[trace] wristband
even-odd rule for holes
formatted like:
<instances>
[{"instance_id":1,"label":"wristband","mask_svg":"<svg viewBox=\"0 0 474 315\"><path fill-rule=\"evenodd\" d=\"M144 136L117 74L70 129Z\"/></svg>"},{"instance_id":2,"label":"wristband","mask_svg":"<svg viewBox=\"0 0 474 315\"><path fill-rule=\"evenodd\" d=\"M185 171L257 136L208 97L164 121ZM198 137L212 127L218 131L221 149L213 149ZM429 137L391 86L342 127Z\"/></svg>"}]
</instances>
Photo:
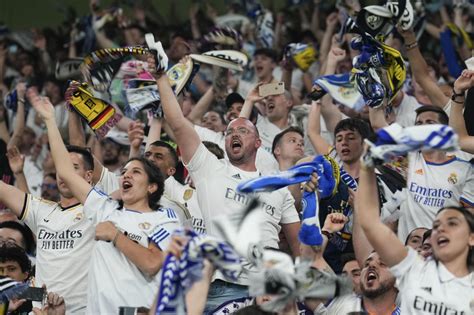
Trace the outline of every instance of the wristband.
<instances>
[{"instance_id":1,"label":"wristband","mask_svg":"<svg viewBox=\"0 0 474 315\"><path fill-rule=\"evenodd\" d=\"M457 103L462 103L458 101L456 101L456 98L461 97L464 99L465 97L465 93L464 91L459 93L456 93L455 89L454 88L453 86L451 100L452 100ZM464 103L464 102L465 101L461 102Z\"/></svg>"},{"instance_id":2,"label":"wristband","mask_svg":"<svg viewBox=\"0 0 474 315\"><path fill-rule=\"evenodd\" d=\"M22 99L18 98L18 102L25 103L25 99Z\"/></svg>"},{"instance_id":3,"label":"wristband","mask_svg":"<svg viewBox=\"0 0 474 315\"><path fill-rule=\"evenodd\" d=\"M320 232L328 238L329 241L332 237L333 235L333 234L325 230L323 230Z\"/></svg>"},{"instance_id":4,"label":"wristband","mask_svg":"<svg viewBox=\"0 0 474 315\"><path fill-rule=\"evenodd\" d=\"M409 44L406 44L405 46L406 50L410 50L415 48L418 47L418 42L416 41Z\"/></svg>"}]
</instances>

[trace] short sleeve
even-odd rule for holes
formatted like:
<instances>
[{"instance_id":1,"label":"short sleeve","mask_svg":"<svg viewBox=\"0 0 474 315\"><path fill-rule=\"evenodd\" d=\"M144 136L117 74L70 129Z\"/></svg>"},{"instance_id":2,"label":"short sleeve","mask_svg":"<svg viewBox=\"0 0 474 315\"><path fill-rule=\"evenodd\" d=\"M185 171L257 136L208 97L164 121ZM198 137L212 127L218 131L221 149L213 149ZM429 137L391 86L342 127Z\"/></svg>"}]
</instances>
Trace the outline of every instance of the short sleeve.
<instances>
[{"instance_id":1,"label":"short sleeve","mask_svg":"<svg viewBox=\"0 0 474 315\"><path fill-rule=\"evenodd\" d=\"M118 202L110 198L107 194L100 190L96 188L92 188L89 193L84 204L84 213L86 217L92 220L97 223L98 222L105 221L108 216L115 210L118 208Z\"/></svg>"},{"instance_id":2,"label":"short sleeve","mask_svg":"<svg viewBox=\"0 0 474 315\"><path fill-rule=\"evenodd\" d=\"M415 250L410 247L406 247L408 248L408 253L406 257L398 264L391 267L390 270L395 277L400 280L400 283L403 284L404 280L408 275L410 273L414 273L419 274L423 268L424 262L422 258Z\"/></svg>"},{"instance_id":3,"label":"short sleeve","mask_svg":"<svg viewBox=\"0 0 474 315\"><path fill-rule=\"evenodd\" d=\"M181 227L177 220L169 220L164 222L157 225L151 232L148 236L151 241L161 250L163 251L167 249L169 245L171 240L171 236L175 231ZM172 209L165 209L167 212Z\"/></svg>"},{"instance_id":4,"label":"short sleeve","mask_svg":"<svg viewBox=\"0 0 474 315\"><path fill-rule=\"evenodd\" d=\"M41 220L40 215L41 217L41 210L42 206L50 206L49 202L43 200L30 194L25 194L23 208L19 218L22 221L31 229L34 234L36 234L36 230L39 220Z\"/></svg>"},{"instance_id":5,"label":"short sleeve","mask_svg":"<svg viewBox=\"0 0 474 315\"><path fill-rule=\"evenodd\" d=\"M185 165L189 172L194 182L197 183L201 180L205 178L209 173L218 169L221 164L215 155L209 152L205 146L201 142L196 151L190 161Z\"/></svg>"},{"instance_id":6,"label":"short sleeve","mask_svg":"<svg viewBox=\"0 0 474 315\"><path fill-rule=\"evenodd\" d=\"M115 174L114 173L109 171L106 167L102 168L101 176L99 180L96 185L98 189L106 193L106 194L110 194L119 189L119 177Z\"/></svg>"},{"instance_id":7,"label":"short sleeve","mask_svg":"<svg viewBox=\"0 0 474 315\"><path fill-rule=\"evenodd\" d=\"M462 194L460 198L460 202L461 201L472 207L474 207L474 177L473 166L471 166L470 169L470 174L467 178L466 182L463 188Z\"/></svg>"},{"instance_id":8,"label":"short sleeve","mask_svg":"<svg viewBox=\"0 0 474 315\"><path fill-rule=\"evenodd\" d=\"M282 215L280 223L283 224L288 224L297 222L301 222L297 212L294 204L295 200L287 188L285 188L285 192L284 201L282 205Z\"/></svg>"}]
</instances>

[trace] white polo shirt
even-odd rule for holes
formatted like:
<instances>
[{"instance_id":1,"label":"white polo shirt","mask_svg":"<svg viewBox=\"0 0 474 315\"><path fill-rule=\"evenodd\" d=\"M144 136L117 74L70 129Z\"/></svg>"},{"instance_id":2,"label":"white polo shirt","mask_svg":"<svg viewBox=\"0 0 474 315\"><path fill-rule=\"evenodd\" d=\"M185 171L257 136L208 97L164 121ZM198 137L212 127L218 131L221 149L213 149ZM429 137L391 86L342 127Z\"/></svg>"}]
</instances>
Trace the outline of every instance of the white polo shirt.
<instances>
[{"instance_id":1,"label":"white polo shirt","mask_svg":"<svg viewBox=\"0 0 474 315\"><path fill-rule=\"evenodd\" d=\"M456 314L461 315L474 314L474 272L462 278L458 278L451 274L441 262L437 262L431 259L424 261L422 257L417 254L415 250L408 248L408 256L397 265L392 267L391 271L398 281L398 285L401 297L401 314Z\"/></svg>"}]
</instances>

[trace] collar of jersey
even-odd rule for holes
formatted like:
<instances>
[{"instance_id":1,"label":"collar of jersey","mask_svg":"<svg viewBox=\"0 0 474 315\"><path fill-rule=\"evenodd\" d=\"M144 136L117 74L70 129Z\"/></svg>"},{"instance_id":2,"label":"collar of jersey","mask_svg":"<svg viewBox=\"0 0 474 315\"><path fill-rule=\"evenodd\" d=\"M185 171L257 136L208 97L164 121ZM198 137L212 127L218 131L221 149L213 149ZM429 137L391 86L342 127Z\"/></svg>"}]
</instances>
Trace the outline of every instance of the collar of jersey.
<instances>
[{"instance_id":1,"label":"collar of jersey","mask_svg":"<svg viewBox=\"0 0 474 315\"><path fill-rule=\"evenodd\" d=\"M455 276L446 268L442 262L438 262L437 265L438 273L440 281L444 283L444 282L448 282L453 280L458 282L459 283L464 286L470 287L473 285L474 277L472 272L465 276L461 278L459 278Z\"/></svg>"},{"instance_id":2,"label":"collar of jersey","mask_svg":"<svg viewBox=\"0 0 474 315\"><path fill-rule=\"evenodd\" d=\"M81 203L77 203L69 206L67 207L62 207L60 203L58 203L58 204L61 209L61 211L65 211L76 207L80 205L81 205Z\"/></svg>"}]
</instances>

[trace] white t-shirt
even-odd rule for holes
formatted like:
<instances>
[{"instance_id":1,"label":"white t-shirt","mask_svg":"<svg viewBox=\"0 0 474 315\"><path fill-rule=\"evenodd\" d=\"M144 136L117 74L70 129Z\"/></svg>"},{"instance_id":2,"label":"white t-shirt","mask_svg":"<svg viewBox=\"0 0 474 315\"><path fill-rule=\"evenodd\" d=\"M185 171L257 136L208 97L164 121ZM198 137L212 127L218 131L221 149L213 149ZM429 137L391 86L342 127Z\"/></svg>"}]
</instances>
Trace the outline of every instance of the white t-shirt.
<instances>
[{"instance_id":1,"label":"white t-shirt","mask_svg":"<svg viewBox=\"0 0 474 315\"><path fill-rule=\"evenodd\" d=\"M237 186L240 182L260 176L260 172L246 172L234 166L228 161L224 159L219 160L211 153L207 149L201 143L188 165L186 165L195 184L198 200L206 226L209 235L219 235L212 220L219 216L231 216L242 211L251 199L251 196L237 192ZM278 235L281 229L280 224L286 224L298 222L300 221L294 205L294 200L287 188L283 188L272 192L258 194L261 204L260 209L264 214L264 223L261 227L261 235L263 246L278 248L278 243L279 239Z\"/></svg>"},{"instance_id":2,"label":"white t-shirt","mask_svg":"<svg viewBox=\"0 0 474 315\"><path fill-rule=\"evenodd\" d=\"M33 161L31 155L25 156L24 170L24 174L27 181L28 188L31 194L36 197L41 197L42 190L43 176L43 171L36 161Z\"/></svg>"},{"instance_id":3,"label":"white t-shirt","mask_svg":"<svg viewBox=\"0 0 474 315\"><path fill-rule=\"evenodd\" d=\"M86 259L90 259L90 268L87 301L87 314L117 314L120 306L137 307L143 306L150 308L156 295L158 281L157 277L148 278L120 251L110 242L97 241L92 256L88 255ZM162 250L167 249L172 232L179 227L178 219L171 209L160 209L156 211L144 213L123 208L118 209L118 202L110 198L104 193L93 188L89 193L84 205L84 215L96 225L101 222L110 221L116 225L130 239L142 246L148 248L150 237L158 233L162 236L158 239L158 247Z\"/></svg>"},{"instance_id":4,"label":"white t-shirt","mask_svg":"<svg viewBox=\"0 0 474 315\"><path fill-rule=\"evenodd\" d=\"M87 284L90 256L94 246L95 228L93 222L87 219L83 212L83 206L78 204L64 209L57 203L27 195L24 209L20 218L28 225L35 235L37 240L36 271L36 286L41 287L44 283L49 291L57 293L64 297L66 304L66 313L85 313L86 304Z\"/></svg>"},{"instance_id":5,"label":"white t-shirt","mask_svg":"<svg viewBox=\"0 0 474 315\"><path fill-rule=\"evenodd\" d=\"M408 255L398 265L391 267L391 271L398 281L398 285L401 296L401 314L474 314L474 272L462 278L458 278L451 274L441 262L437 262L431 259L425 261L417 254L415 250L408 248Z\"/></svg>"},{"instance_id":6,"label":"white t-shirt","mask_svg":"<svg viewBox=\"0 0 474 315\"><path fill-rule=\"evenodd\" d=\"M398 236L403 243L409 232L418 227L425 227L430 228L437 212L441 207L459 205L460 200L474 206L474 177L473 166L468 162L454 157L449 161L439 164L428 162L424 160L421 152L414 152L408 154L407 194L405 201L400 205L401 215L399 221Z\"/></svg>"},{"instance_id":7,"label":"white t-shirt","mask_svg":"<svg viewBox=\"0 0 474 315\"><path fill-rule=\"evenodd\" d=\"M198 233L202 234L206 233L206 230L202 214L198 203L196 190L188 185L183 185L177 181L174 177L170 176L165 182L165 193L170 196L171 199L175 200L186 207L191 217L191 224L193 229Z\"/></svg>"},{"instance_id":8,"label":"white t-shirt","mask_svg":"<svg viewBox=\"0 0 474 315\"><path fill-rule=\"evenodd\" d=\"M272 147L273 141L276 135L282 131L281 129L274 124L269 121L268 118L263 116L259 115L257 121L256 126L258 130L260 135L260 139L262 140L262 146L265 150L271 154L272 152Z\"/></svg>"},{"instance_id":9,"label":"white t-shirt","mask_svg":"<svg viewBox=\"0 0 474 315\"><path fill-rule=\"evenodd\" d=\"M256 166L264 175L271 174L279 170L278 163L272 154L267 151L262 147L257 150L256 161ZM196 125L193 127L198 134L201 141L209 141L215 143L223 150L225 155L225 137L223 133L219 133L209 129Z\"/></svg>"},{"instance_id":10,"label":"white t-shirt","mask_svg":"<svg viewBox=\"0 0 474 315\"><path fill-rule=\"evenodd\" d=\"M404 127L409 127L415 125L416 118L416 114L415 110L421 106L416 99L416 98L405 93L400 104L398 107L393 107L393 110L396 116L395 122L399 124Z\"/></svg>"}]
</instances>

